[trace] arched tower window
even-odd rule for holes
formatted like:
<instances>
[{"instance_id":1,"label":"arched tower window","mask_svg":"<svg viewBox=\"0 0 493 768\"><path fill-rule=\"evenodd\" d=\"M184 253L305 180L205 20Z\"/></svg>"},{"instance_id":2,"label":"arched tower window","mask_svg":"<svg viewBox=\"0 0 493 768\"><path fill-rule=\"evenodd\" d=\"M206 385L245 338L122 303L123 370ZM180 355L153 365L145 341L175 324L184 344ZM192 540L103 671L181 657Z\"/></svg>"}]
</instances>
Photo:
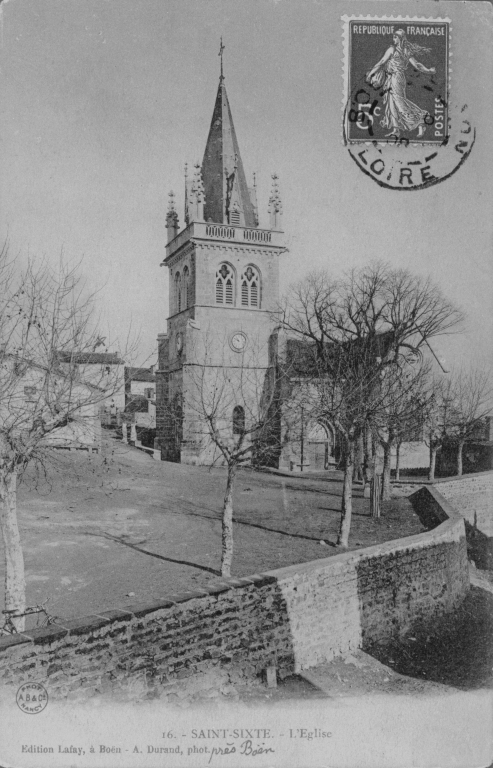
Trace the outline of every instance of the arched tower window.
<instances>
[{"instance_id":1,"label":"arched tower window","mask_svg":"<svg viewBox=\"0 0 493 768\"><path fill-rule=\"evenodd\" d=\"M257 269L249 264L241 276L241 305L247 307L260 307L260 276Z\"/></svg>"},{"instance_id":2,"label":"arched tower window","mask_svg":"<svg viewBox=\"0 0 493 768\"><path fill-rule=\"evenodd\" d=\"M245 412L242 406L236 405L233 410L233 434L238 435L243 434L245 430Z\"/></svg>"},{"instance_id":3,"label":"arched tower window","mask_svg":"<svg viewBox=\"0 0 493 768\"><path fill-rule=\"evenodd\" d=\"M184 309L188 308L190 305L190 275L189 270L186 265L183 270L183 300L182 304Z\"/></svg>"},{"instance_id":4,"label":"arched tower window","mask_svg":"<svg viewBox=\"0 0 493 768\"><path fill-rule=\"evenodd\" d=\"M226 263L222 263L216 273L216 304L234 305L234 272L231 266Z\"/></svg>"},{"instance_id":5,"label":"arched tower window","mask_svg":"<svg viewBox=\"0 0 493 768\"><path fill-rule=\"evenodd\" d=\"M182 306L182 281L181 276L178 271L175 275L175 307L177 313L181 312Z\"/></svg>"}]
</instances>

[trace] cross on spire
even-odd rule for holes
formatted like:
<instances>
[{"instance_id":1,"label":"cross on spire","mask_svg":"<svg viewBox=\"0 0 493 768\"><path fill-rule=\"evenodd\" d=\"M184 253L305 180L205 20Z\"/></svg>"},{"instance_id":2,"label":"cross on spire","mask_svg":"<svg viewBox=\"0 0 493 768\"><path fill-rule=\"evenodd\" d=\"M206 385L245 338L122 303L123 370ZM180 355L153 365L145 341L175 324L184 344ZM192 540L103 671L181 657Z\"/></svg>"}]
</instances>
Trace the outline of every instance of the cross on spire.
<instances>
[{"instance_id":1,"label":"cross on spire","mask_svg":"<svg viewBox=\"0 0 493 768\"><path fill-rule=\"evenodd\" d=\"M220 42L220 47L218 55L219 55L221 60L220 69L220 83L224 82L223 67L223 52L225 48L222 41L222 37L221 35Z\"/></svg>"}]
</instances>

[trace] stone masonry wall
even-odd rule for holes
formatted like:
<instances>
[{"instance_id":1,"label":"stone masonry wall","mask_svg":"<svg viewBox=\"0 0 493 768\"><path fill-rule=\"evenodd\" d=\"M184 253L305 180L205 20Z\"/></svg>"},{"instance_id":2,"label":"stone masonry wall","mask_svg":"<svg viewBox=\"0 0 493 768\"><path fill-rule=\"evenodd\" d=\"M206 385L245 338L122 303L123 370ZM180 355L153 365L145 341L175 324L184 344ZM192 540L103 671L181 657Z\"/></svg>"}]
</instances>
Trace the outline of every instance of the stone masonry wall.
<instances>
[{"instance_id":1,"label":"stone masonry wall","mask_svg":"<svg viewBox=\"0 0 493 768\"><path fill-rule=\"evenodd\" d=\"M281 677L376 643L385 643L415 627L432 625L437 616L455 609L463 599L469 586L464 524L440 495L425 488L422 492L433 495L433 502L442 507L445 521L429 532L364 549L244 578L227 579L203 590L172 595L148 604L134 604L77 619L61 620L55 625L0 639L0 678L5 685L37 680L46 686L50 696L76 698L110 691L134 698L160 696L167 700L234 694L236 685L250 682L268 666L275 665ZM431 526L437 523L440 516L428 515Z\"/></svg>"},{"instance_id":2,"label":"stone masonry wall","mask_svg":"<svg viewBox=\"0 0 493 768\"><path fill-rule=\"evenodd\" d=\"M493 537L493 470L455 478L434 480L437 488L444 498L451 502L460 514L467 520L469 524L477 528L480 532L489 537Z\"/></svg>"}]
</instances>

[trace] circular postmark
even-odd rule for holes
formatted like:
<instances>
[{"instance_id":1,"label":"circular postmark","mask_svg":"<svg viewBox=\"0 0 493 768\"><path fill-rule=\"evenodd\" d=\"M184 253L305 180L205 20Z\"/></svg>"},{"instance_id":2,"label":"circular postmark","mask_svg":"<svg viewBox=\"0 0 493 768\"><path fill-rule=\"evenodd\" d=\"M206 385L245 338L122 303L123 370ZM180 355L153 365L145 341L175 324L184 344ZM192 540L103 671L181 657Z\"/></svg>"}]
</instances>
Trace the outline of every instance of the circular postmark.
<instances>
[{"instance_id":1,"label":"circular postmark","mask_svg":"<svg viewBox=\"0 0 493 768\"><path fill-rule=\"evenodd\" d=\"M357 144L352 144L345 140L350 157L364 174L382 187L399 191L414 191L428 188L444 181L456 173L470 155L475 142L476 132L467 115L468 106L464 105L455 116L455 131L451 130L439 144L432 145L418 144L402 136L388 137L385 145L376 139Z\"/></svg>"},{"instance_id":2,"label":"circular postmark","mask_svg":"<svg viewBox=\"0 0 493 768\"><path fill-rule=\"evenodd\" d=\"M16 702L19 708L24 712L28 714L37 714L44 710L48 702L48 695L44 686L39 683L29 682L21 685L17 691Z\"/></svg>"},{"instance_id":3,"label":"circular postmark","mask_svg":"<svg viewBox=\"0 0 493 768\"><path fill-rule=\"evenodd\" d=\"M458 99L450 82L450 60L451 20L447 18L412 17L396 16L344 16L344 69L343 140L350 156L362 172L380 186L398 191L414 191L428 188L448 179L462 166L469 156L475 143L475 132L467 107Z\"/></svg>"}]
</instances>

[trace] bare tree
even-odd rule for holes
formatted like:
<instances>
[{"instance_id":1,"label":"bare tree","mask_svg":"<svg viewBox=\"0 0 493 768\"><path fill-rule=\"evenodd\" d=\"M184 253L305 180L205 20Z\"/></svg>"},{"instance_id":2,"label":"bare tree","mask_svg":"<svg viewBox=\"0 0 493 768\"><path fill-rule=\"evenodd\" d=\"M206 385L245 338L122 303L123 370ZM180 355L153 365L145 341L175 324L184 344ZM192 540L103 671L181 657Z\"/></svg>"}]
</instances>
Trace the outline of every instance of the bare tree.
<instances>
[{"instance_id":1,"label":"bare tree","mask_svg":"<svg viewBox=\"0 0 493 768\"><path fill-rule=\"evenodd\" d=\"M428 445L429 449L429 459L428 480L432 482L435 478L437 454L442 447L447 438L449 422L449 415L451 399L450 394L450 380L442 375L432 377L429 389L429 397L426 410L425 423L425 441Z\"/></svg>"},{"instance_id":2,"label":"bare tree","mask_svg":"<svg viewBox=\"0 0 493 768\"><path fill-rule=\"evenodd\" d=\"M382 382L392 378L406 366L415 367L421 359L421 351L431 338L454 330L462 320L462 313L442 295L438 287L429 281L413 275L406 270L396 270L378 263L348 273L342 279L334 280L325 272L314 273L292 288L282 309L282 325L288 333L305 342L312 355L313 386L317 391L318 411L331 420L338 432L344 448L344 480L338 544L347 548L351 521L352 501L352 481L355 446L367 427L380 420L382 412L389 408L389 387L382 387Z\"/></svg>"},{"instance_id":3,"label":"bare tree","mask_svg":"<svg viewBox=\"0 0 493 768\"><path fill-rule=\"evenodd\" d=\"M230 349L227 338L219 339L210 331L193 330L184 352L183 385L182 393L172 397L168 407L178 440L201 464L225 466L227 471L226 486L222 512L221 575L230 577L233 557L233 535L234 489L238 468L246 465L266 463L268 454L280 446L279 392L274 360L255 338L250 337L241 352Z\"/></svg>"},{"instance_id":4,"label":"bare tree","mask_svg":"<svg viewBox=\"0 0 493 768\"><path fill-rule=\"evenodd\" d=\"M490 416L493 408L492 400L493 392L491 384L491 375L487 370L477 368L470 370L461 369L452 373L447 391L449 403L446 432L456 447L457 475L462 475L463 469L463 449L467 440L475 436L484 424L486 417Z\"/></svg>"},{"instance_id":5,"label":"bare tree","mask_svg":"<svg viewBox=\"0 0 493 768\"><path fill-rule=\"evenodd\" d=\"M407 363L402 367L393 366L385 372L381 382L382 406L381 412L376 414L373 421L375 434L383 450L383 465L381 495L383 501L391 499L391 458L393 448L399 446L418 426L422 425L430 395L428 387L430 372L430 364L424 360L416 360L412 366Z\"/></svg>"},{"instance_id":6,"label":"bare tree","mask_svg":"<svg viewBox=\"0 0 493 768\"><path fill-rule=\"evenodd\" d=\"M0 522L6 555L5 608L21 615L25 608L25 587L24 562L17 520L16 488L19 478L30 463L45 465L52 451L51 446L89 444L97 438L99 423L97 407L121 386L123 366L87 366L83 364L98 345L100 338L95 315L95 296L86 294L78 269L68 269L62 264L55 271L45 262L36 265L31 260L23 270L9 260L6 246L0 257L0 276L4 290L0 302ZM18 630L24 627L24 619L20 617L14 620Z\"/></svg>"}]
</instances>

